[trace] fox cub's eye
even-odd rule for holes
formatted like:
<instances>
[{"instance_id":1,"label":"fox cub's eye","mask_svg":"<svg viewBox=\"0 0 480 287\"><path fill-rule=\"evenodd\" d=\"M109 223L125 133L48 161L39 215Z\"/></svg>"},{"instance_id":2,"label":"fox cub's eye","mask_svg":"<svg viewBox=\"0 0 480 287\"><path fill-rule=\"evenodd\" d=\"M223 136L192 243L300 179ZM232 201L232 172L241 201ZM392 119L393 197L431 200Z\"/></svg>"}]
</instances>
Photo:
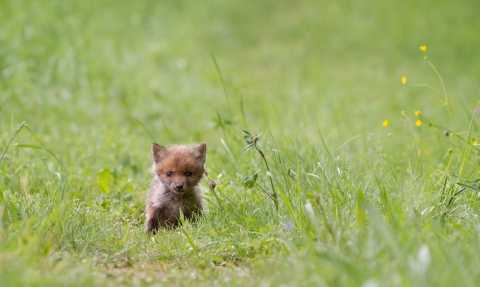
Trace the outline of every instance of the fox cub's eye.
<instances>
[{"instance_id":1,"label":"fox cub's eye","mask_svg":"<svg viewBox=\"0 0 480 287\"><path fill-rule=\"evenodd\" d=\"M173 172L166 172L166 176L169 177L173 176Z\"/></svg>"},{"instance_id":2,"label":"fox cub's eye","mask_svg":"<svg viewBox=\"0 0 480 287\"><path fill-rule=\"evenodd\" d=\"M192 174L192 172L187 172L186 171L185 176L191 176Z\"/></svg>"}]
</instances>

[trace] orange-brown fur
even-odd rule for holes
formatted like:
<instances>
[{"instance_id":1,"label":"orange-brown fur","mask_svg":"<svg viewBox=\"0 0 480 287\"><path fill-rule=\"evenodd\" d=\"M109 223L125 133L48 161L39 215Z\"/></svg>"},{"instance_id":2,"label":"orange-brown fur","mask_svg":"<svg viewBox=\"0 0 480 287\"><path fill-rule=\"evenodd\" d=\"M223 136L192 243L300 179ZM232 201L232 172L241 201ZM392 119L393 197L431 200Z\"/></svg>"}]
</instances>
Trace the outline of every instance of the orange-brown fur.
<instances>
[{"instance_id":1,"label":"orange-brown fur","mask_svg":"<svg viewBox=\"0 0 480 287\"><path fill-rule=\"evenodd\" d=\"M146 232L149 233L160 228L164 228L177 227L180 223L180 210L183 214L185 219L193 219L195 215L201 214L203 210L202 201L198 184L205 171L206 144L202 143L192 148L185 146L173 146L167 149L164 147L154 143L152 146L152 154L153 162L152 171L154 178L146 199Z\"/></svg>"}]
</instances>

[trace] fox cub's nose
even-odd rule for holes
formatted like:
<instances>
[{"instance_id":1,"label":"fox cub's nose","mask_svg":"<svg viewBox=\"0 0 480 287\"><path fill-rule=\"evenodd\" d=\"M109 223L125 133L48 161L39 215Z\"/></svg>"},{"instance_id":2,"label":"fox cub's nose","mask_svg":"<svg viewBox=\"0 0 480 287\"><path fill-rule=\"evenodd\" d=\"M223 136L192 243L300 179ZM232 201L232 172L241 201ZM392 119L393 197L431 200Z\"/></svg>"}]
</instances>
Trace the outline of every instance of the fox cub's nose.
<instances>
[{"instance_id":1,"label":"fox cub's nose","mask_svg":"<svg viewBox=\"0 0 480 287\"><path fill-rule=\"evenodd\" d=\"M178 184L174 186L176 187L175 188L178 190L182 190L183 188L183 184Z\"/></svg>"}]
</instances>

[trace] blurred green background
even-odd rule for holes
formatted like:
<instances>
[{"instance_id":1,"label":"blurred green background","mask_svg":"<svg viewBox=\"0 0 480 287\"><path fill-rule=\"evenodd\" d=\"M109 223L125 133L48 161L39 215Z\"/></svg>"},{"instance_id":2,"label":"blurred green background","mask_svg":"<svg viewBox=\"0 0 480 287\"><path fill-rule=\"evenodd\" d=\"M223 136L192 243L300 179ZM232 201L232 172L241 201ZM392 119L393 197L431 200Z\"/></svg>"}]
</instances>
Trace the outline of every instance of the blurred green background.
<instances>
[{"instance_id":1,"label":"blurred green background","mask_svg":"<svg viewBox=\"0 0 480 287\"><path fill-rule=\"evenodd\" d=\"M396 3L376 1L251 1L234 2L214 1L98 1L94 2L66 1L2 1L1 6L0 62L2 70L1 90L3 131L10 133L14 124L24 120L43 137L58 137L59 146L66 147L74 141L98 142L97 137L122 136L122 142L138 136L148 143L148 138L131 120L140 120L163 143L216 140L217 136L208 125L219 114L224 118L238 121L243 106L246 124L260 130L295 132L298 128L315 133L317 123L323 131L341 133L343 139L366 130L375 130L383 119L400 112L420 109L441 122L443 116L436 114L439 103L435 94L429 88L407 89L399 83L401 76L407 76L409 83L431 85L442 92L434 73L422 59L424 55L417 48L426 44L428 55L444 78L449 95L457 99L468 114L477 103L479 70L477 1L450 2L404 1ZM215 56L224 78L229 102L224 95L221 82L210 53Z\"/></svg>"}]
</instances>

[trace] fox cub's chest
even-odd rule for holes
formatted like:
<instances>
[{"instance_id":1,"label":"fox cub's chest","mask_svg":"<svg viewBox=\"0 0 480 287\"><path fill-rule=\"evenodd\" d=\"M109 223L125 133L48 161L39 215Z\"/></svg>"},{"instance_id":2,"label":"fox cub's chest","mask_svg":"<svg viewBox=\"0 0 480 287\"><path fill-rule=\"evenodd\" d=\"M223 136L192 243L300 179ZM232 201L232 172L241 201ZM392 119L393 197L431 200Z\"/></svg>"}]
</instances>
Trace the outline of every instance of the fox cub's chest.
<instances>
[{"instance_id":1,"label":"fox cub's chest","mask_svg":"<svg viewBox=\"0 0 480 287\"><path fill-rule=\"evenodd\" d=\"M180 213L183 213L186 218L190 217L190 214L197 212L201 210L201 204L194 194L171 199L168 203L166 203L167 207L170 211L170 212L174 214L178 217L180 216Z\"/></svg>"},{"instance_id":2,"label":"fox cub's chest","mask_svg":"<svg viewBox=\"0 0 480 287\"><path fill-rule=\"evenodd\" d=\"M177 201L179 202L174 202L169 206L170 212L174 213L176 217L179 217L181 212L182 213L185 215L188 211L188 209L185 205L183 201Z\"/></svg>"}]
</instances>

